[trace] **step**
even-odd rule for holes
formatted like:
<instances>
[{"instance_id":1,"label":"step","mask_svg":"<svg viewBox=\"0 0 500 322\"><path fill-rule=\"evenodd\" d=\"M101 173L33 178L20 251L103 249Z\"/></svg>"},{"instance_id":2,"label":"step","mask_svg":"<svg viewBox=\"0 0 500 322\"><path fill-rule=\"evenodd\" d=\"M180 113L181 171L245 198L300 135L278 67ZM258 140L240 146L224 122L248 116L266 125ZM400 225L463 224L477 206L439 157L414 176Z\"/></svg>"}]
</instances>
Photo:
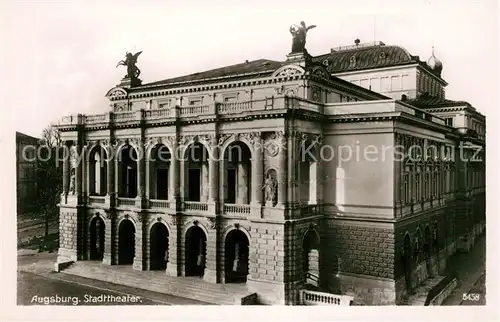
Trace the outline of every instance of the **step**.
<instances>
[{"instance_id":1,"label":"step","mask_svg":"<svg viewBox=\"0 0 500 322\"><path fill-rule=\"evenodd\" d=\"M216 304L222 304L235 305L235 300L250 294L244 285L213 284L204 281L200 278L194 277L176 277L168 276L162 271L133 271L131 266L110 266L97 262L86 261L75 263L63 271L63 273L75 275L100 280L107 282L154 291Z\"/></svg>"}]
</instances>

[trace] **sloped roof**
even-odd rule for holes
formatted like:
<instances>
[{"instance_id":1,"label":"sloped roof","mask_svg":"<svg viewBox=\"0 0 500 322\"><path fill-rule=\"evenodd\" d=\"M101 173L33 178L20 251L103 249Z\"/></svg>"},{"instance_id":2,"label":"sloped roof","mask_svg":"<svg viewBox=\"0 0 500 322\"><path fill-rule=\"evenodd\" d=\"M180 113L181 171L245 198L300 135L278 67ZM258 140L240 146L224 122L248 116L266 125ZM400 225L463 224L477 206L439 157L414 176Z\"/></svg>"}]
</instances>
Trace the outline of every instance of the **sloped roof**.
<instances>
[{"instance_id":1,"label":"sloped roof","mask_svg":"<svg viewBox=\"0 0 500 322\"><path fill-rule=\"evenodd\" d=\"M23 133L21 132L16 131L16 141L21 141L19 140L28 141L37 141L40 139Z\"/></svg>"},{"instance_id":2,"label":"sloped roof","mask_svg":"<svg viewBox=\"0 0 500 322\"><path fill-rule=\"evenodd\" d=\"M423 94L416 99L412 99L405 101L417 107L422 108L435 108L439 107L458 106L466 106L471 107L471 104L465 101L459 101L451 100Z\"/></svg>"},{"instance_id":3,"label":"sloped roof","mask_svg":"<svg viewBox=\"0 0 500 322\"><path fill-rule=\"evenodd\" d=\"M187 75L158 81L145 84L141 86L154 86L167 85L181 83L191 83L209 79L222 78L226 78L248 74L262 74L263 77L267 74L272 74L274 71L287 63L264 59L258 59L260 60L251 61L219 68L210 70Z\"/></svg>"},{"instance_id":4,"label":"sloped roof","mask_svg":"<svg viewBox=\"0 0 500 322\"><path fill-rule=\"evenodd\" d=\"M330 73L338 73L342 72L386 67L403 65L415 63L420 63L418 56L413 56L404 48L397 46L375 45L374 46L370 46L337 51L333 51L330 53L314 57L313 61L323 64Z\"/></svg>"}]
</instances>

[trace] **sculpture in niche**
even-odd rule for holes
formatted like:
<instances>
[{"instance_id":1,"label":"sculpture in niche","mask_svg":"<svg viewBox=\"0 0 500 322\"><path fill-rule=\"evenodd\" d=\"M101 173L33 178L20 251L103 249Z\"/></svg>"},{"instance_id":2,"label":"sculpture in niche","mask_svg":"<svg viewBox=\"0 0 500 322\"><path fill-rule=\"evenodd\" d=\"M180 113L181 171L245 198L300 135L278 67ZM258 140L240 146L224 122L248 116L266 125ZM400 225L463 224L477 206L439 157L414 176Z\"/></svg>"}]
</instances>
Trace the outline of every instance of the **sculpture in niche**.
<instances>
[{"instance_id":1,"label":"sculpture in niche","mask_svg":"<svg viewBox=\"0 0 500 322\"><path fill-rule=\"evenodd\" d=\"M300 26L294 25L291 26L289 30L292 35L293 39L292 46L292 53L301 53L305 51L306 36L308 31L316 27L316 25L312 25L307 27L306 26L304 21L300 21Z\"/></svg>"},{"instance_id":2,"label":"sculpture in niche","mask_svg":"<svg viewBox=\"0 0 500 322\"><path fill-rule=\"evenodd\" d=\"M126 55L126 59L124 60L119 61L116 67L121 66L126 66L127 68L127 73L126 77L132 79L138 79L138 78L140 74L141 73L139 69L136 65L138 57L142 52L143 51L141 51L134 54L127 52Z\"/></svg>"},{"instance_id":3,"label":"sculpture in niche","mask_svg":"<svg viewBox=\"0 0 500 322\"><path fill-rule=\"evenodd\" d=\"M276 195L278 183L275 177L275 170L269 170L267 174L266 179L264 185L265 198L266 202L266 206L275 206L277 202L277 193Z\"/></svg>"},{"instance_id":4,"label":"sculpture in niche","mask_svg":"<svg viewBox=\"0 0 500 322\"><path fill-rule=\"evenodd\" d=\"M71 195L74 195L76 190L75 188L76 180L76 176L75 172L76 172L75 168L73 168L71 169L70 180L70 184L69 191Z\"/></svg>"}]
</instances>

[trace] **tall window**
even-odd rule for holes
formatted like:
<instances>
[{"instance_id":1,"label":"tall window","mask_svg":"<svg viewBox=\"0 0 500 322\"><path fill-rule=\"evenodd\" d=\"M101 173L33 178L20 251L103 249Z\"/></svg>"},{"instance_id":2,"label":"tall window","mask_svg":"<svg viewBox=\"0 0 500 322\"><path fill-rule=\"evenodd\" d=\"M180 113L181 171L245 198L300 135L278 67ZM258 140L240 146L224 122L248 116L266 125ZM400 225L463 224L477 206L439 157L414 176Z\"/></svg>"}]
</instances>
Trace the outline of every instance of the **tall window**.
<instances>
[{"instance_id":1,"label":"tall window","mask_svg":"<svg viewBox=\"0 0 500 322\"><path fill-rule=\"evenodd\" d=\"M421 176L420 167L419 167L416 172L415 177L415 196L417 202L421 201Z\"/></svg>"},{"instance_id":2,"label":"tall window","mask_svg":"<svg viewBox=\"0 0 500 322\"><path fill-rule=\"evenodd\" d=\"M406 172L404 174L404 185L403 202L404 204L408 204L410 200L409 182L409 174L410 173Z\"/></svg>"},{"instance_id":3,"label":"tall window","mask_svg":"<svg viewBox=\"0 0 500 322\"><path fill-rule=\"evenodd\" d=\"M452 127L453 127L453 118L451 117L447 117L449 118L444 118L445 122L446 125Z\"/></svg>"},{"instance_id":4,"label":"tall window","mask_svg":"<svg viewBox=\"0 0 500 322\"><path fill-rule=\"evenodd\" d=\"M424 197L427 201L430 197L430 172L427 166L425 170L424 185Z\"/></svg>"}]
</instances>

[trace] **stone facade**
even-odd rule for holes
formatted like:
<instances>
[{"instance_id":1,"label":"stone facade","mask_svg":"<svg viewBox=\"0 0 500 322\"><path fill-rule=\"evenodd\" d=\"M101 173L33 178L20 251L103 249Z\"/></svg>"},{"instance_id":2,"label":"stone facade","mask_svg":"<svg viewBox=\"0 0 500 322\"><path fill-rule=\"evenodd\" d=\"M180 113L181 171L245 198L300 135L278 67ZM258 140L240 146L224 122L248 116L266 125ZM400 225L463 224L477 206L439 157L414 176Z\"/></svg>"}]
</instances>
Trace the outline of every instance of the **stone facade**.
<instances>
[{"instance_id":1,"label":"stone facade","mask_svg":"<svg viewBox=\"0 0 500 322\"><path fill-rule=\"evenodd\" d=\"M262 72L257 76L234 73L222 81L209 73L200 81L180 85L167 81L131 87L128 80L108 92L112 111L98 115L75 115L63 118L59 126L62 138L81 160L68 160L63 164L64 192L61 197L60 246L58 262L97 259L109 265L131 265L134 270L160 269L172 276L198 276L211 283L245 283L263 304L298 304L300 291L313 281L320 290L353 296L355 303L364 305L397 304L426 278L444 272L447 258L457 250L468 250L484 226L484 166L447 159L446 149L430 157L414 156L409 148L413 146L449 147L461 153L463 142L484 143L452 129L440 118L406 102L392 99L333 77L324 67L311 61L306 53L289 55L286 62L260 61L245 63ZM364 149L371 146L384 151L383 157L373 160L357 155L345 160L340 153L328 154L334 148ZM398 159L396 151L384 147L402 146L405 159ZM169 156L164 160L156 160L161 153ZM239 151L233 160L232 147Z\"/></svg>"}]
</instances>

